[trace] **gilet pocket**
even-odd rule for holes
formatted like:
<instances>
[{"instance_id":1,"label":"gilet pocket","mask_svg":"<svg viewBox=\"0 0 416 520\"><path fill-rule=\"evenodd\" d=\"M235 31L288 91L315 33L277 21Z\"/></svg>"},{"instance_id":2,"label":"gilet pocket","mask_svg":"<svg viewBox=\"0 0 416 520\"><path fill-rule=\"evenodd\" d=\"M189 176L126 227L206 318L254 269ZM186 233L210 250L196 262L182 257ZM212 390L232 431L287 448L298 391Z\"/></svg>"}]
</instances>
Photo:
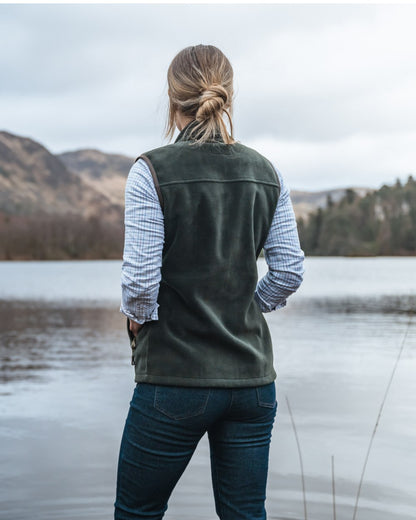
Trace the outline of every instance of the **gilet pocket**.
<instances>
[{"instance_id":1,"label":"gilet pocket","mask_svg":"<svg viewBox=\"0 0 416 520\"><path fill-rule=\"evenodd\" d=\"M192 388L168 386L157 386L155 390L154 407L162 413L172 419L179 420L197 416L204 413L207 405L210 393L210 389L206 388Z\"/></svg>"}]
</instances>

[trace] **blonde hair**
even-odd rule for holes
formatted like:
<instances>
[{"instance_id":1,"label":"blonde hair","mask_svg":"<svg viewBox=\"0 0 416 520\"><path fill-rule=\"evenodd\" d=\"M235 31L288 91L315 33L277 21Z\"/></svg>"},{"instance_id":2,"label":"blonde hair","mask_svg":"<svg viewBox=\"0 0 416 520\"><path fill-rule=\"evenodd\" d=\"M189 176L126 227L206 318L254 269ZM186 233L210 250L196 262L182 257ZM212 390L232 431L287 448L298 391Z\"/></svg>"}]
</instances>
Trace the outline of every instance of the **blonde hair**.
<instances>
[{"instance_id":1,"label":"blonde hair","mask_svg":"<svg viewBox=\"0 0 416 520\"><path fill-rule=\"evenodd\" d=\"M175 130L175 114L178 110L183 116L194 119L198 122L190 129L189 134L196 144L214 140L216 135L220 133L224 143L229 144L235 143L233 136L232 113L233 83L233 69L227 57L215 46L201 44L196 46L189 46L178 53L171 62L167 73L169 104L169 112L166 125L166 137L171 139ZM230 128L230 133L228 133L223 114L227 116Z\"/></svg>"}]
</instances>

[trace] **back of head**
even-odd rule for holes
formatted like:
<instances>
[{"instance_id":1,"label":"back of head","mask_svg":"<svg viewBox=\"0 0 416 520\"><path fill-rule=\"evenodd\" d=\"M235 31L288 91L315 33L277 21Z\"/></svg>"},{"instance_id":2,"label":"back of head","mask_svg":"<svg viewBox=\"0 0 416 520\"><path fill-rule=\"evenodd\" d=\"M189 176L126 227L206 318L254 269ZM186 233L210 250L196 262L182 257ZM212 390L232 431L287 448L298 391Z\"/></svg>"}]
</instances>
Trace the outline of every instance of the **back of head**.
<instances>
[{"instance_id":1,"label":"back of head","mask_svg":"<svg viewBox=\"0 0 416 520\"><path fill-rule=\"evenodd\" d=\"M169 113L167 124L166 135L171 138L175 129L175 114L177 110L185 117L196 120L190 132L196 143L202 143L214 140L216 135L220 134L224 142L228 144L234 143L232 122L233 70L228 58L214 45L200 45L187 47L178 53L172 61L169 67L167 77L168 81ZM230 133L228 133L223 115L228 117L230 128Z\"/></svg>"}]
</instances>

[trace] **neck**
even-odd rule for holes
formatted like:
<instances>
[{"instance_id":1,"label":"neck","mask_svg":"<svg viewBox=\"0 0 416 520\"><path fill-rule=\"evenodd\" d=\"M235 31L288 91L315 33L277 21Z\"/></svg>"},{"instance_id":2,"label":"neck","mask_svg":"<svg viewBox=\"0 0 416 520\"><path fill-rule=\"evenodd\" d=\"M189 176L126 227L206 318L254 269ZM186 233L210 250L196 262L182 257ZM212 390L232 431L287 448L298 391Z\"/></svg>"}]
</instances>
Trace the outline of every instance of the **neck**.
<instances>
[{"instance_id":1,"label":"neck","mask_svg":"<svg viewBox=\"0 0 416 520\"><path fill-rule=\"evenodd\" d=\"M186 116L185 116L179 112L176 112L175 118L175 122L177 127L179 131L182 131L185 126L190 123L193 119L192 117Z\"/></svg>"}]
</instances>

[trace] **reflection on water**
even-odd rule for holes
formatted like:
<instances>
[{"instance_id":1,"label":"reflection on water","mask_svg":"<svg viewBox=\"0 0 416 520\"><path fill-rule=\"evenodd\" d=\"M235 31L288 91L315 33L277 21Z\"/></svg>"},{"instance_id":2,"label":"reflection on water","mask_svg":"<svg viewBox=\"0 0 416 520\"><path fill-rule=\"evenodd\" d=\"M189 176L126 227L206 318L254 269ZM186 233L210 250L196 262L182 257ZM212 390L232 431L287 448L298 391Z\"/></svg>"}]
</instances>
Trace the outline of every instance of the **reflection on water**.
<instances>
[{"instance_id":1,"label":"reflection on water","mask_svg":"<svg viewBox=\"0 0 416 520\"><path fill-rule=\"evenodd\" d=\"M310 298L306 300L297 302L296 310L300 312L303 306L309 313L312 308L319 312L342 314L365 314L369 313L386 314L416 315L416 294L412 295L405 295L395 296L387 295L374 297L360 298L355 297L329 298Z\"/></svg>"},{"instance_id":2,"label":"reflection on water","mask_svg":"<svg viewBox=\"0 0 416 520\"><path fill-rule=\"evenodd\" d=\"M268 490L268 519L303 520L302 492L296 444L285 400L289 397L297 427L303 456L309 520L332 520L331 455L335 457L337 520L351 520L362 465L381 401L405 332L409 325L407 342L385 405L366 471L357 520L414 520L416 516L416 398L416 315L416 286L409 274L414 271L416 259L392 259L388 262L373 261L373 269L377 274L368 285L371 262L345 259L315 259L307 262L304 287L281 311L266 315L273 338L279 403L271 450ZM0 277L6 273L8 292L0 301L0 520L111 519L119 442L134 384L124 317L119 312L119 262L73 262L70 270L60 262L44 264L30 263L0 264ZM171 499L167 520L197 519L206 520L216 518L210 481L208 443L204 438ZM55 267L53 292L39 293L45 279ZM16 277L21 269L25 270L22 287ZM64 273L72 287L66 287L61 278ZM337 289L331 284L328 273L335 277ZM10 294L13 275L16 281L12 298ZM259 262L259 274L265 270L264 263ZM94 270L99 288L94 291ZM400 270L405 280L397 281ZM103 295L99 302L93 297L97 294Z\"/></svg>"},{"instance_id":3,"label":"reflection on water","mask_svg":"<svg viewBox=\"0 0 416 520\"><path fill-rule=\"evenodd\" d=\"M351 296L346 296L338 298L332 297L324 297L320 298L316 297L304 298L299 299L294 305L294 309L298 315L304 312L308 315L312 313L319 314L351 315L352 314L360 315L363 320L366 314L401 315L410 317L416 315L416 294L414 295L402 295L398 296L384 295L362 298Z\"/></svg>"},{"instance_id":4,"label":"reflection on water","mask_svg":"<svg viewBox=\"0 0 416 520\"><path fill-rule=\"evenodd\" d=\"M95 308L62 306L37 302L0 301L0 383L15 380L47 378L53 370L73 370L95 366L104 362L109 362L121 352L113 347L119 344L121 336L125 331L125 322L121 314L117 313L115 309L94 307Z\"/></svg>"}]
</instances>

